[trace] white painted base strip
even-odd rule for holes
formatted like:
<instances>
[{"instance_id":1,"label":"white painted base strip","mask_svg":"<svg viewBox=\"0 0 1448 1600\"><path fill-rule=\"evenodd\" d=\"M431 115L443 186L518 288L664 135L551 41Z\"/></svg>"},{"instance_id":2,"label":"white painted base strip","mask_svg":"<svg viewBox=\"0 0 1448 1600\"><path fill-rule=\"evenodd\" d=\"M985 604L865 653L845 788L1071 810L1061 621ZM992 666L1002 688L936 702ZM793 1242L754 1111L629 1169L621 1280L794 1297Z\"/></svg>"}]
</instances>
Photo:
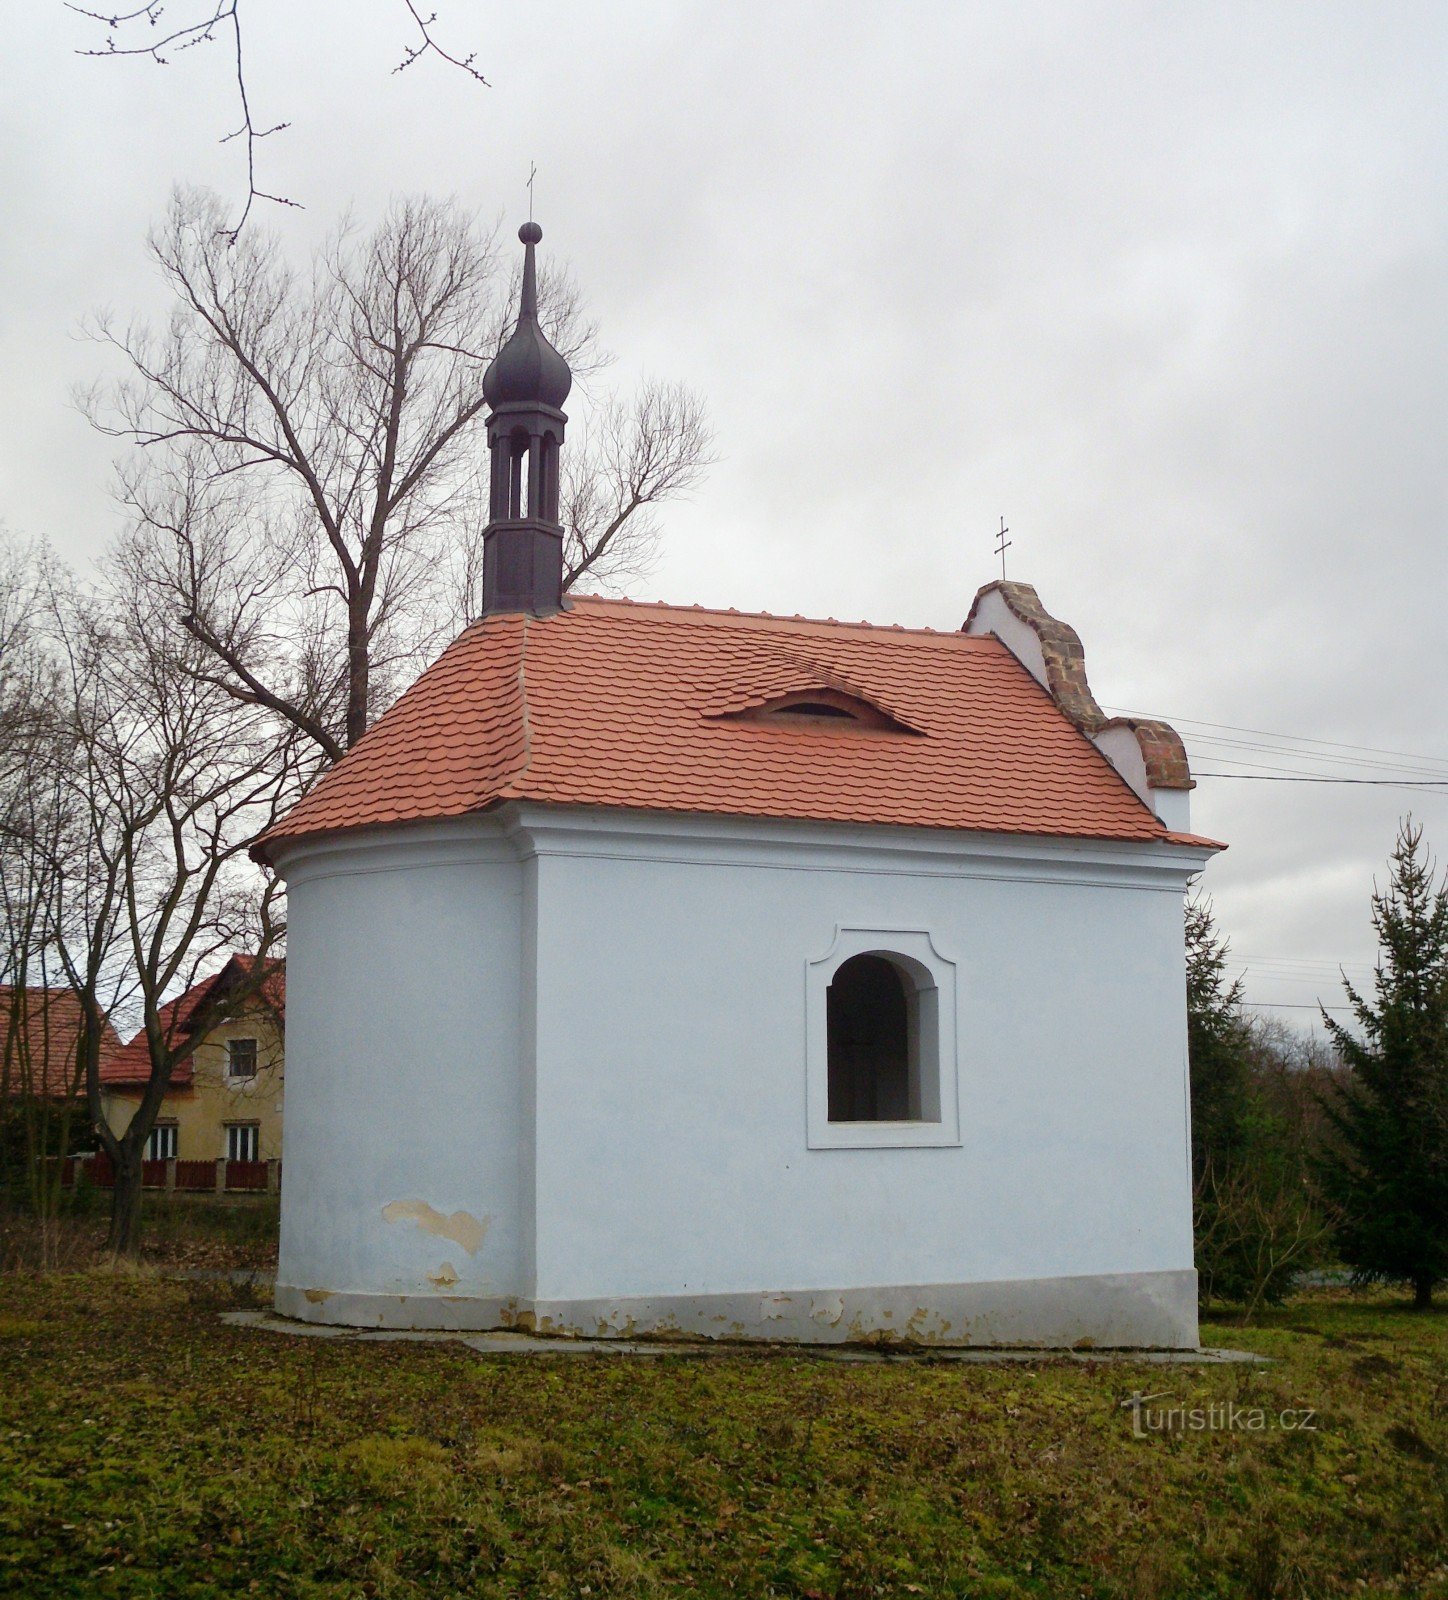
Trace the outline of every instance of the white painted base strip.
<instances>
[{"instance_id":1,"label":"white painted base strip","mask_svg":"<svg viewBox=\"0 0 1448 1600\"><path fill-rule=\"evenodd\" d=\"M367 1328L475 1331L507 1329L572 1338L684 1337L777 1342L998 1348L1195 1349L1198 1341L1196 1272L1189 1270L1063 1277L963 1284L571 1300L536 1300L359 1292L277 1284L274 1306L281 1315L312 1323Z\"/></svg>"}]
</instances>

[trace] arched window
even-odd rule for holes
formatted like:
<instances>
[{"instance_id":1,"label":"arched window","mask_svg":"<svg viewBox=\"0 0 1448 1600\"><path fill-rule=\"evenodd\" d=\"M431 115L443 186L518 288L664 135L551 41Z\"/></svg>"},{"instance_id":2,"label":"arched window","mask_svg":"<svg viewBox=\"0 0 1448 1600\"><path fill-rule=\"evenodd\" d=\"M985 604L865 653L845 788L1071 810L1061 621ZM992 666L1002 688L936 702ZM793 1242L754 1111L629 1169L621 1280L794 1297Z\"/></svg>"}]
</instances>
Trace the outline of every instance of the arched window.
<instances>
[{"instance_id":1,"label":"arched window","mask_svg":"<svg viewBox=\"0 0 1448 1600\"><path fill-rule=\"evenodd\" d=\"M807 1023L808 1143L813 1148L959 1144L954 963L940 954L925 930L872 930L840 927L830 951L807 964Z\"/></svg>"},{"instance_id":2,"label":"arched window","mask_svg":"<svg viewBox=\"0 0 1448 1600\"><path fill-rule=\"evenodd\" d=\"M849 958L836 970L827 992L828 1112L830 1122L917 1120L920 1116L918 1075L912 1096L911 1056L919 1057L918 1038L912 1053L911 1022L905 979L899 968L884 955L868 953Z\"/></svg>"}]
</instances>

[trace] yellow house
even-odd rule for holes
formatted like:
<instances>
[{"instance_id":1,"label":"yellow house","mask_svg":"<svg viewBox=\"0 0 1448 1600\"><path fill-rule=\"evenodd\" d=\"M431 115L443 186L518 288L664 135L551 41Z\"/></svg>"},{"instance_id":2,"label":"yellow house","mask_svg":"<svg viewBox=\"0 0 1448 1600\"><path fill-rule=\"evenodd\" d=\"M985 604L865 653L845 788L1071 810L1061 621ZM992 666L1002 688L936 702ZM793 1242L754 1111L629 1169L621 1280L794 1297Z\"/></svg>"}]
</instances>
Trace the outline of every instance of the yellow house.
<instances>
[{"instance_id":1,"label":"yellow house","mask_svg":"<svg viewBox=\"0 0 1448 1600\"><path fill-rule=\"evenodd\" d=\"M284 1052L285 962L273 961L259 990L251 986L256 957L235 954L220 971L162 1008L161 1024L174 1038L191 1030L191 1020L204 1004L212 1012L217 998L246 980L250 994L205 1033L196 1036L190 1053L179 1060L146 1147L147 1160L258 1162L279 1160L282 1155ZM102 1067L103 1111L112 1130L121 1134L133 1118L151 1071L144 1030Z\"/></svg>"}]
</instances>

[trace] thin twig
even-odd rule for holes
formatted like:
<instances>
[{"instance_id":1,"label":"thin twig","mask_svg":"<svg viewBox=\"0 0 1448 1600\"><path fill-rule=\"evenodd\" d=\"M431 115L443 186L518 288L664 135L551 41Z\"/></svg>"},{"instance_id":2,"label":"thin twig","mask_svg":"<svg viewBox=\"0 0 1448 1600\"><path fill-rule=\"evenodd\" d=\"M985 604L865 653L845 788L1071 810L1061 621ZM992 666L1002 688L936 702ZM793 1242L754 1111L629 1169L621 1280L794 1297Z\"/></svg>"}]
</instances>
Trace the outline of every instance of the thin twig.
<instances>
[{"instance_id":1,"label":"thin twig","mask_svg":"<svg viewBox=\"0 0 1448 1600\"><path fill-rule=\"evenodd\" d=\"M258 141L290 126L286 121L261 129L253 121L244 69L240 0L214 0L209 14L141 44L118 44L117 33L129 24L145 21L153 31L159 27L165 9L160 0L151 0L130 12L109 14L98 12L66 0L67 8L88 19L103 24L109 31L104 49L77 52L87 56L147 56L158 65L170 64L164 51L173 46L177 52L215 41L217 27L229 21L233 37L237 91L241 112L241 123L219 141L223 144L239 138L245 141L247 177L247 197L236 225L222 232L229 242L234 244L257 199L299 209L301 202L258 188L256 176L256 146Z\"/></svg>"},{"instance_id":2,"label":"thin twig","mask_svg":"<svg viewBox=\"0 0 1448 1600\"><path fill-rule=\"evenodd\" d=\"M160 32L166 7L161 0L149 0L129 11L109 12L95 10L71 0L63 0L68 10L107 29L104 48L78 50L78 54L89 57L146 56L160 66L171 64L167 49L174 53L215 41L217 27L230 22L234 45L236 86L241 113L240 124L220 141L245 140L248 193L236 224L221 231L228 242L234 244L258 199L300 210L302 202L258 187L256 151L257 142L290 126L286 120L262 129L253 122L244 69L240 0L208 0L208 10L198 19ZM403 1L422 38L420 44L404 46L403 59L393 71L400 72L429 52L463 71L486 88L491 86L476 66L476 52L459 58L437 42L430 29L437 20L435 11L424 17L412 0ZM146 24L152 35L145 43L119 43L121 34L132 24Z\"/></svg>"},{"instance_id":3,"label":"thin twig","mask_svg":"<svg viewBox=\"0 0 1448 1600\"><path fill-rule=\"evenodd\" d=\"M440 46L432 36L430 28L437 20L437 12L432 12L425 19L411 0L403 0L422 37L422 44L404 46L404 57L393 70L394 74L402 72L430 52L462 70L485 87L492 87L474 64L476 60L476 51L463 58L454 56Z\"/></svg>"},{"instance_id":4,"label":"thin twig","mask_svg":"<svg viewBox=\"0 0 1448 1600\"><path fill-rule=\"evenodd\" d=\"M175 43L178 49L189 48L214 38L212 30L225 17L235 11L236 0L218 0L211 16L202 21L185 25L145 45L121 47L116 44L116 32L127 24L144 18L154 28L158 26L164 9L159 0L153 0L131 12L107 14L91 10L66 0L66 8L85 18L101 23L110 30L105 50L83 50L76 52L85 56L127 55L148 55L159 65L169 64L160 51Z\"/></svg>"},{"instance_id":5,"label":"thin twig","mask_svg":"<svg viewBox=\"0 0 1448 1600\"><path fill-rule=\"evenodd\" d=\"M242 124L220 142L225 143L240 136L245 137L248 184L248 194L240 217L234 227L225 231L228 242L234 245L255 201L260 198L287 207L301 209L299 201L257 189L255 168L255 146L259 140L288 127L288 123L282 122L265 129L257 129L253 123L244 74L241 27L237 9L239 0L230 0L229 14L233 23L237 88L243 116Z\"/></svg>"}]
</instances>

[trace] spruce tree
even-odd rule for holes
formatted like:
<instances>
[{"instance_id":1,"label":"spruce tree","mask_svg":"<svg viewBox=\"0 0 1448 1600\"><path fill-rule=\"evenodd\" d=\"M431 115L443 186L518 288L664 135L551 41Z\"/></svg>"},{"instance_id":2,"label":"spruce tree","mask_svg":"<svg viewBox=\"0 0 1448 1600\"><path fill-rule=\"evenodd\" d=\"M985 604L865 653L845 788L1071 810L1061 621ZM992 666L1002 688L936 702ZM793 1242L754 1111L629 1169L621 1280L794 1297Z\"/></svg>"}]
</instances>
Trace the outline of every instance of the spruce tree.
<instances>
[{"instance_id":1,"label":"spruce tree","mask_svg":"<svg viewBox=\"0 0 1448 1600\"><path fill-rule=\"evenodd\" d=\"M1194 1177L1200 1179L1211 1165L1220 1170L1240 1155L1249 1100L1248 1034L1241 1012L1242 981L1226 982L1227 941L1218 935L1210 902L1192 897L1185 905L1185 929L1189 1073Z\"/></svg>"},{"instance_id":2,"label":"spruce tree","mask_svg":"<svg viewBox=\"0 0 1448 1600\"><path fill-rule=\"evenodd\" d=\"M1371 1001L1344 981L1356 1023L1355 1029L1324 1015L1325 1023L1350 1073L1339 1096L1324 1105L1338 1139L1321 1164L1324 1190L1336 1208L1338 1249L1358 1281L1411 1282L1416 1307L1430 1307L1434 1285L1448 1279L1448 883L1435 885L1433 868L1422 850L1422 829L1407 818L1400 827L1387 892L1374 892L1371 915L1381 948Z\"/></svg>"}]
</instances>

